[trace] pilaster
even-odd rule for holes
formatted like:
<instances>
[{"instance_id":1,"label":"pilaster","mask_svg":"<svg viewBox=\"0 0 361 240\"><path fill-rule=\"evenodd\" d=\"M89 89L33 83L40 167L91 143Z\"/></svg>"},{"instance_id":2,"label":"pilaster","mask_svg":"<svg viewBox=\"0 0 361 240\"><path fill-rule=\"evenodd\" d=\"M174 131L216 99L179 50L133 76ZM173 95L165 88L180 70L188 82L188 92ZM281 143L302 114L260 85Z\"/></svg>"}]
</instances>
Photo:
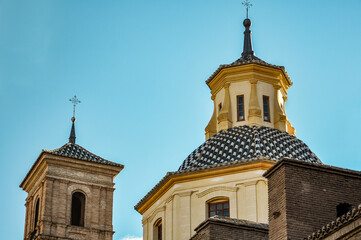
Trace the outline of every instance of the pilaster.
<instances>
[{"instance_id":1,"label":"pilaster","mask_svg":"<svg viewBox=\"0 0 361 240\"><path fill-rule=\"evenodd\" d=\"M267 182L264 180L260 180L256 183L257 199L257 222L266 223L268 223L268 201Z\"/></svg>"},{"instance_id":2,"label":"pilaster","mask_svg":"<svg viewBox=\"0 0 361 240\"><path fill-rule=\"evenodd\" d=\"M224 84L225 93L224 98L222 109L220 111L218 117L218 131L224 130L225 131L230 128L232 127L232 119L230 97L229 89L230 83L228 82Z\"/></svg>"},{"instance_id":3,"label":"pilaster","mask_svg":"<svg viewBox=\"0 0 361 240\"><path fill-rule=\"evenodd\" d=\"M249 103L248 120L250 125L253 125L260 126L262 122L262 114L258 99L257 86L257 82L259 81L255 79L251 79L250 82L251 86L250 99Z\"/></svg>"},{"instance_id":4,"label":"pilaster","mask_svg":"<svg viewBox=\"0 0 361 240\"><path fill-rule=\"evenodd\" d=\"M207 140L211 137L217 133L217 108L215 100L215 96L213 94L211 98L213 100L214 104L214 108L213 113L211 119L208 124L206 128L205 129L206 140Z\"/></svg>"},{"instance_id":5,"label":"pilaster","mask_svg":"<svg viewBox=\"0 0 361 240\"><path fill-rule=\"evenodd\" d=\"M279 100L279 94L281 87L279 84L274 84L274 124L275 128L280 130L282 131L286 131L286 116L284 113L284 112L281 107L278 98Z\"/></svg>"}]
</instances>

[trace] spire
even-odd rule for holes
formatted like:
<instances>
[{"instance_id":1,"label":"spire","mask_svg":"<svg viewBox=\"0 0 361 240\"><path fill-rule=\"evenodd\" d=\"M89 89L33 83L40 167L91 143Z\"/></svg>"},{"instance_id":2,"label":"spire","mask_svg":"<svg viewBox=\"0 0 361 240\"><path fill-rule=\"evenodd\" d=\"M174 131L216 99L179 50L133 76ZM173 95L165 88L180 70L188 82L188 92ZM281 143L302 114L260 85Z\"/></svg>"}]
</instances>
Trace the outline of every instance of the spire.
<instances>
[{"instance_id":1,"label":"spire","mask_svg":"<svg viewBox=\"0 0 361 240\"><path fill-rule=\"evenodd\" d=\"M253 49L251 36L251 32L250 28L251 24L252 24L250 19L246 18L243 22L244 28L245 26L244 37L244 45L242 55L242 57L253 56L255 55Z\"/></svg>"},{"instance_id":2,"label":"spire","mask_svg":"<svg viewBox=\"0 0 361 240\"><path fill-rule=\"evenodd\" d=\"M76 140L75 129L75 124L74 124L76 119L77 118L73 117L71 119L72 122L72 126L70 135L69 139L69 143L75 144Z\"/></svg>"},{"instance_id":3,"label":"spire","mask_svg":"<svg viewBox=\"0 0 361 240\"><path fill-rule=\"evenodd\" d=\"M68 99L73 103L73 117L71 118L72 124L71 132L70 135L69 139L69 143L74 144L75 144L76 140L75 127L75 120L76 122L75 113L75 109L77 104L81 103L82 102L78 100L76 96L76 94L72 99Z\"/></svg>"},{"instance_id":4,"label":"spire","mask_svg":"<svg viewBox=\"0 0 361 240\"><path fill-rule=\"evenodd\" d=\"M245 6L247 11L246 18L243 22L244 28L245 26L244 37L244 45L242 55L242 57L254 56L255 55L253 50L252 43L250 27L252 23L251 24L251 20L248 17L248 11L251 6L252 8L252 4L248 1L250 0L246 0L242 2L242 6L243 4Z\"/></svg>"}]
</instances>

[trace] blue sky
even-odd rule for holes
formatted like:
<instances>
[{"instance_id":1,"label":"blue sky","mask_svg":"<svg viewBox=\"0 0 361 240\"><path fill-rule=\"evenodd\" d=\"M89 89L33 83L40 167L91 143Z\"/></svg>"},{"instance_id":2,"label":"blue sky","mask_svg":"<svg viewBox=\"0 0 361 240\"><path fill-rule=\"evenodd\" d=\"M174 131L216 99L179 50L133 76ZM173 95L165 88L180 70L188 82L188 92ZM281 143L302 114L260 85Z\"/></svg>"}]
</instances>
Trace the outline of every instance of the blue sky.
<instances>
[{"instance_id":1,"label":"blue sky","mask_svg":"<svg viewBox=\"0 0 361 240\"><path fill-rule=\"evenodd\" d=\"M239 0L156 0L152 1L138 0L107 0L45 1L0 0L0 106L2 110L0 144L1 157L0 180L3 193L0 199L0 230L5 239L19 239L23 238L26 194L18 186L42 149L55 149L65 144L70 133L72 106L68 99L76 94L82 102L78 107L76 125L77 143L104 158L124 164L125 168L115 180L114 213L114 239L119 240L126 236L142 236L141 217L132 207L168 172L176 170L189 153L204 141L204 129L211 116L213 106L208 88L204 82L220 64L229 63L239 58L242 50L245 10ZM255 0L249 14L252 20L253 42L256 55L267 62L285 66L294 84L288 91L287 115L297 132L297 137L304 141L324 163L361 171L361 157L359 151L361 144L361 102L359 93L361 89L361 2L357 0L301 1Z\"/></svg>"}]
</instances>

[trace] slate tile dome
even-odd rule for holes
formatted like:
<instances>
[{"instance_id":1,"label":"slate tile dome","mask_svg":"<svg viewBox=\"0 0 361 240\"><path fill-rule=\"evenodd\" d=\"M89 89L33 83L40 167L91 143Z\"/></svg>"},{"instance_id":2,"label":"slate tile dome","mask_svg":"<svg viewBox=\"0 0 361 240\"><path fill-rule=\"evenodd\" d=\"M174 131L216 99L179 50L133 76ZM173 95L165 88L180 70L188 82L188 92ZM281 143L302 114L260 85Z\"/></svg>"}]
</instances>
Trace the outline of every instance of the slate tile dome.
<instances>
[{"instance_id":1,"label":"slate tile dome","mask_svg":"<svg viewBox=\"0 0 361 240\"><path fill-rule=\"evenodd\" d=\"M322 163L316 155L310 150L306 144L291 134L272 128L261 126L262 127L244 125L232 128L225 131L221 131L217 133L196 149L184 160L178 171L184 171L209 166L235 162L245 162L261 158L273 160L279 160L285 157L291 158L308 162L318 163Z\"/></svg>"}]
</instances>

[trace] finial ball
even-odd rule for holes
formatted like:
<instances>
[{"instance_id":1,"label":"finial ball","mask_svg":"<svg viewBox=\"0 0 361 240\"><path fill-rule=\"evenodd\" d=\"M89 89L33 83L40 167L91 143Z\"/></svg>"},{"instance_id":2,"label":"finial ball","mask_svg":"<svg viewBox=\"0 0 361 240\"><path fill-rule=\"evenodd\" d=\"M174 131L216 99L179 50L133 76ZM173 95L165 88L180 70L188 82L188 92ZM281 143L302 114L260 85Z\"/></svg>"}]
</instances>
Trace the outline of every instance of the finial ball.
<instances>
[{"instance_id":1,"label":"finial ball","mask_svg":"<svg viewBox=\"0 0 361 240\"><path fill-rule=\"evenodd\" d=\"M244 27L250 27L251 25L252 24L250 19L246 18L243 22Z\"/></svg>"},{"instance_id":2,"label":"finial ball","mask_svg":"<svg viewBox=\"0 0 361 240\"><path fill-rule=\"evenodd\" d=\"M76 118L74 117L72 117L71 120L73 123L75 122Z\"/></svg>"}]
</instances>

